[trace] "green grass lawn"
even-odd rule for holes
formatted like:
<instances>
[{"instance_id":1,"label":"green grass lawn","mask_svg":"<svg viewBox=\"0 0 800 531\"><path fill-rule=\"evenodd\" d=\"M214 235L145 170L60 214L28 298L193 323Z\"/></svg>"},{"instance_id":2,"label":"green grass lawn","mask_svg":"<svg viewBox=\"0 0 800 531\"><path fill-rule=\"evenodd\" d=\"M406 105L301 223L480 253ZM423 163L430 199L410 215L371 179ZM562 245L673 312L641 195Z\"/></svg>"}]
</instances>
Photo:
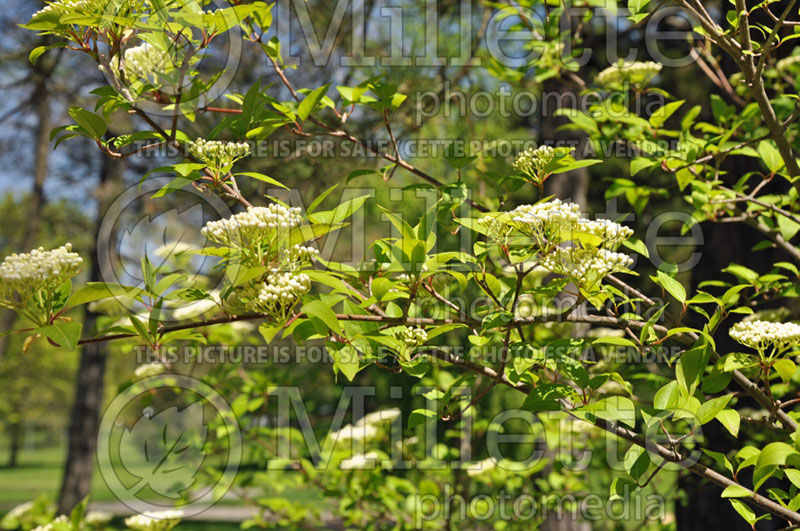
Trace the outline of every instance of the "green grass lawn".
<instances>
[{"instance_id":1,"label":"green grass lawn","mask_svg":"<svg viewBox=\"0 0 800 531\"><path fill-rule=\"evenodd\" d=\"M16 505L33 499L42 494L53 500L57 497L61 481L63 463L66 456L66 448L50 447L46 448L27 449L20 452L18 466L12 469L0 465L0 513ZM116 497L111 493L100 474L95 470L93 477L90 500L96 502L106 502L117 501ZM234 498L225 498L219 502L226 505L241 505L240 501ZM0 459L5 455L0 447Z\"/></svg>"},{"instance_id":2,"label":"green grass lawn","mask_svg":"<svg viewBox=\"0 0 800 531\"><path fill-rule=\"evenodd\" d=\"M34 499L43 494L53 501L57 498L61 480L63 462L66 456L66 448L49 447L45 448L27 449L20 452L18 466L12 469L0 465L0 517L14 506ZM225 522L183 521L176 529L180 531L231 531L240 529L240 522ZM100 474L95 471L90 498L91 502L116 502L117 500L108 488ZM289 492L284 492L280 495L295 499L308 497L312 494L306 489L300 488ZM231 497L220 500L220 505L235 506L243 505L240 499ZM124 529L124 517L118 517L112 523L113 527ZM5 457L5 450L0 446L0 461Z\"/></svg>"},{"instance_id":3,"label":"green grass lawn","mask_svg":"<svg viewBox=\"0 0 800 531\"><path fill-rule=\"evenodd\" d=\"M57 497L60 485L63 463L66 453L66 448L42 448L44 449L25 450L20 453L18 467L11 469L0 466L0 516L18 504L34 499L42 493L53 500ZM175 529L189 531L232 531L241 529L239 522L218 522L184 521ZM96 474L93 479L91 499L95 501L115 501L113 494L109 491L102 478ZM124 517L114 518L112 525L119 529L124 529Z\"/></svg>"},{"instance_id":4,"label":"green grass lawn","mask_svg":"<svg viewBox=\"0 0 800 531\"><path fill-rule=\"evenodd\" d=\"M20 451L18 467L12 469L0 466L0 509L6 509L12 506L32 499L43 493L52 500L57 496L61 480L63 462L66 455L66 448L53 448L27 449ZM92 486L92 500L99 501L111 501L115 499L106 486L102 478L95 474Z\"/></svg>"}]
</instances>

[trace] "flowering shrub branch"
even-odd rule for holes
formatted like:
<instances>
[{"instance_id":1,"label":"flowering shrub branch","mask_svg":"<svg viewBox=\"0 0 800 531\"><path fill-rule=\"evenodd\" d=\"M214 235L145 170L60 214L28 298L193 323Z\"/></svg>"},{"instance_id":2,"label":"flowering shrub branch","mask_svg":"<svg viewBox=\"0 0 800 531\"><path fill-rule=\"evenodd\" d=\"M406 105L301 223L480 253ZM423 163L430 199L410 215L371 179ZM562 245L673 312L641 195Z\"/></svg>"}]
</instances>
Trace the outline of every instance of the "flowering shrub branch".
<instances>
[{"instance_id":1,"label":"flowering shrub branch","mask_svg":"<svg viewBox=\"0 0 800 531\"><path fill-rule=\"evenodd\" d=\"M9 256L0 265L0 302L29 320L32 327L15 332L70 348L97 342L130 339L155 349L177 342L206 343L210 325L256 320L267 344L279 333L300 343L321 339L332 354L334 371L351 381L370 365L422 379L433 359L488 380L465 408L451 386L437 391L449 401L437 410L421 409L420 417L453 420L468 414L491 390L505 386L525 394L522 408L532 413L555 411L591 424L631 444L625 475L613 481L611 495L645 486L669 462L716 484L738 513L753 526L760 517L750 507L800 525L800 444L792 395L800 378L795 362L800 344L800 325L763 313L798 293L800 250L793 242L800 231L797 195L800 174L791 143L800 112L783 92L771 97L765 85L766 76L796 78L797 56L775 60L774 51L789 38L780 33L796 2L775 16L766 2L749 10L741 0L723 29L697 0L677 2L701 26L708 42L730 55L742 72L724 83L738 108L717 98L710 101L714 124L696 121L702 109L683 110L684 102L655 87L663 67L655 62L619 62L584 82L570 56L554 67L565 46L557 40L548 44L549 75L579 80L581 88L596 87L603 100L587 110L563 110L574 130L582 131L593 146L633 143L641 146L628 175L612 179L606 197L623 197L640 215L661 190L636 176L662 173L675 178L673 193L685 195L695 222L746 223L767 238L755 251L774 247L790 258L761 273L735 263L723 271L737 280L702 284L690 294L669 267L657 271L637 289L620 277L635 274L633 253L647 259L649 251L630 228L610 219L584 217L579 205L544 196L544 182L559 174L605 162L597 159L576 159L572 148L544 145L522 151L480 200L452 193L463 181L473 158L446 157L455 175L435 177L402 157L392 118L407 98L397 87L374 78L352 87L337 87L338 98L328 96L330 86L296 89L287 76L277 39L265 40L272 21L271 6L258 1L208 12L198 3L100 0L57 0L34 15L26 28L55 36L61 45L89 56L107 76L110 85L94 92L101 115L75 106L69 110L74 123L55 130L56 145L75 137L90 138L104 153L120 159L164 144L177 148L183 160L160 169L177 175L157 196L187 185L234 200L243 210L229 218L209 222L199 232L216 245L200 252L216 259L226 276L222 289L207 292L142 259L143 288L103 283L71 289L83 261L69 246ZM281 128L300 138L323 136L349 141L390 163L385 169L357 173L391 179L399 169L407 171L436 193L438 202L414 224L385 209L395 235L372 242L373 257L359 269L318 256L317 240L344 227L368 197L355 198L330 210L318 210L327 192L304 213L274 200L258 207L241 191L237 176L283 186L260 172L233 173L251 154L249 140L262 141ZM292 99L281 102L256 84L245 94L231 94L235 109L214 108L194 97L214 84L198 74L197 63L215 38L236 28L265 54ZM762 407L771 442L760 448L745 444L731 457L710 450L691 460L694 429L682 429L663 420L692 417L699 427L714 420L738 440L742 419L733 381ZM667 361L669 376L650 400L611 363L585 363L584 349L621 347L640 354L676 344ZM70 309L115 298L128 297L141 309L93 337L81 337L81 325L65 315ZM385 153L347 131L344 123L357 111L374 114L393 146ZM210 303L216 313L210 317L168 325L164 309L183 301ZM183 118L193 120L196 112L225 114L226 118L207 138L194 138L179 129ZM469 231L478 240L471 249L440 250L435 224L443 219L449 232ZM137 115L148 129L107 139L108 120L115 111ZM661 94L667 103L648 115L637 115L625 102L627 92ZM499 351L493 363L452 355L445 347L455 342ZM178 519L139 515L125 524L134 529L172 528ZM536 188L538 202L509 208L505 183L516 189ZM750 17L761 9L776 23L760 43L754 42ZM573 337L568 326L577 323L621 331L596 337ZM733 321L729 336L752 352L719 352L719 334ZM754 162L760 169L730 178L739 168L722 165L730 158ZM349 471L381 455L375 451L350 456L343 467ZM661 8L629 2L635 24ZM764 193L768 184L778 182L793 190L784 194ZM463 293L485 301L472 308L452 294ZM769 478L789 486L759 493ZM739 472L753 467L752 488L744 483ZM667 438L664 444L647 439L653 428ZM164 366L142 366L138 376L164 370ZM523 311L528 300L544 301L536 311ZM152 143L138 149L129 148L138 138ZM658 144L661 138L676 139L675 145ZM150 19L169 22L152 29ZM718 76L704 61L703 73ZM556 300L570 295L566 309ZM359 425L373 437L379 430Z\"/></svg>"}]
</instances>

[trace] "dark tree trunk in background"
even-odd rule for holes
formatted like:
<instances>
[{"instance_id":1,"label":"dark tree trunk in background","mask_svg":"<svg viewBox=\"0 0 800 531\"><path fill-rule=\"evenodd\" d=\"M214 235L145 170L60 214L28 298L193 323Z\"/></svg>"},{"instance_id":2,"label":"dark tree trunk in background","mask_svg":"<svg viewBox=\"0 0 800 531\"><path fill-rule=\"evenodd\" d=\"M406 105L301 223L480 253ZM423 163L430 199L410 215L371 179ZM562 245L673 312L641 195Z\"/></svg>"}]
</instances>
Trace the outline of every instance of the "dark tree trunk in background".
<instances>
[{"instance_id":1,"label":"dark tree trunk in background","mask_svg":"<svg viewBox=\"0 0 800 531\"><path fill-rule=\"evenodd\" d=\"M8 468L15 468L18 464L19 451L21 446L23 433L22 424L21 420L16 420L10 424L7 431L9 440L9 451L7 465Z\"/></svg>"},{"instance_id":2,"label":"dark tree trunk in background","mask_svg":"<svg viewBox=\"0 0 800 531\"><path fill-rule=\"evenodd\" d=\"M82 348L68 435L68 452L58 504L58 514L68 514L71 509L89 495L95 460L98 430L103 404L104 384L107 350L106 343L91 343ZM100 227L103 217L110 203L120 192L126 164L122 161L104 157L97 194L98 204L96 230ZM97 256L93 256L90 281L102 281ZM88 332L95 327L97 315L87 310L83 329Z\"/></svg>"},{"instance_id":3,"label":"dark tree trunk in background","mask_svg":"<svg viewBox=\"0 0 800 531\"><path fill-rule=\"evenodd\" d=\"M585 168L553 176L545 184L545 196L552 195L562 200L577 203L585 213L589 210L588 197L589 171ZM571 146L577 141L579 147L574 151L575 158L581 158L585 141L584 137L579 133L571 132L561 133L557 131L558 127L566 122L566 118L556 118L554 108L543 108L547 104L552 105L555 99L542 97L542 115L540 119L540 143L554 141L559 145L564 142ZM571 511L566 510L563 515L548 513L548 517L541 525L542 531L591 531L593 527L591 522L576 518ZM573 89L562 81L557 79L545 82L542 88L544 94L559 94ZM558 304L571 305L574 301L575 297L562 292L557 297ZM589 326L576 324L573 333L574 337L580 337L588 331ZM549 456L555 459L555 453Z\"/></svg>"}]
</instances>

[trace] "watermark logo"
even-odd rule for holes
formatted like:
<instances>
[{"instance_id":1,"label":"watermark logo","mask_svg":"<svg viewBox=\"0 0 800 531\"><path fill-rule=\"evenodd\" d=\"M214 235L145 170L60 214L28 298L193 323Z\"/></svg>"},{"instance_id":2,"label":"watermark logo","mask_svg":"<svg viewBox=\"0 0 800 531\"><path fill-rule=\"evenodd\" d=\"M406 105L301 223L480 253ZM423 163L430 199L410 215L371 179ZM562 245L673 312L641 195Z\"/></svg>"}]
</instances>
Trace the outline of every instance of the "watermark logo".
<instances>
[{"instance_id":1,"label":"watermark logo","mask_svg":"<svg viewBox=\"0 0 800 531\"><path fill-rule=\"evenodd\" d=\"M100 473L112 493L129 508L139 513L156 510L179 509L187 516L197 515L220 500L232 486L241 460L242 442L238 422L230 406L221 395L208 385L198 380L183 375L159 375L136 381L113 399L102 418L98 436L98 462Z\"/></svg>"},{"instance_id":2,"label":"watermark logo","mask_svg":"<svg viewBox=\"0 0 800 531\"><path fill-rule=\"evenodd\" d=\"M215 268L219 260L202 254L204 249L213 247L197 228L212 220L231 217L232 212L218 196L204 193L189 185L161 197L156 197L172 178L148 178L141 186L132 186L121 194L110 207L104 216L99 230L97 243L98 261L103 281L141 289L146 286L141 258L147 257L159 279L174 274L184 275L180 288L201 289L210 293L219 288L225 278L223 272ZM195 317L209 310L210 301L195 301L169 295L175 288L169 287L160 295L166 297L160 316L161 321L179 321ZM135 312L143 311L144 306L132 296L136 291L129 290L116 298L126 309Z\"/></svg>"}]
</instances>

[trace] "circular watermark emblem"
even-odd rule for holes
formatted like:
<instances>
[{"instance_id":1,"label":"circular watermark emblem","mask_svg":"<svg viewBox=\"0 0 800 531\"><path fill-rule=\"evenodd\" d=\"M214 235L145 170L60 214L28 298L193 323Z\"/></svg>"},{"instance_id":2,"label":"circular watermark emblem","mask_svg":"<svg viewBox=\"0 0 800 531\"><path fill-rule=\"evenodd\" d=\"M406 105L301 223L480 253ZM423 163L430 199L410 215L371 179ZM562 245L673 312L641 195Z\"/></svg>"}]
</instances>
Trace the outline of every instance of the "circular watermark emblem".
<instances>
[{"instance_id":1,"label":"circular watermark emblem","mask_svg":"<svg viewBox=\"0 0 800 531\"><path fill-rule=\"evenodd\" d=\"M185 517L196 516L222 499L232 486L241 460L242 442L238 421L226 400L209 385L188 376L163 374L134 382L113 399L102 417L98 435L97 455L99 471L109 489L118 500L137 513L175 509L182 511Z\"/></svg>"},{"instance_id":2,"label":"circular watermark emblem","mask_svg":"<svg viewBox=\"0 0 800 531\"><path fill-rule=\"evenodd\" d=\"M155 284L169 277L176 282L168 286L169 280L158 288L165 300L158 319L162 322L187 320L198 316L214 308L214 303L202 294L217 291L224 280L224 271L216 267L220 260L203 252L214 247L200 231L208 221L231 217L232 213L223 200L216 195L204 193L191 186L186 186L161 197L152 197L172 181L172 177L146 179L141 185L128 188L113 202L102 219L97 238L97 260L103 281L139 289L146 288L146 282L143 261L146 256L155 274ZM144 311L143 305L134 298L135 291L118 290L112 292L125 309L134 313ZM182 288L182 296L171 296L178 288Z\"/></svg>"},{"instance_id":3,"label":"circular watermark emblem","mask_svg":"<svg viewBox=\"0 0 800 531\"><path fill-rule=\"evenodd\" d=\"M137 20L139 28L156 27L163 29L156 32L139 29L130 32L117 49L103 51L100 68L110 85L126 99L148 114L167 116L194 112L207 106L224 94L235 76L241 60L244 39L237 15L228 2L213 0L205 8L201 2L178 0L169 0L162 2L141 2L117 1L108 2L104 20Z\"/></svg>"}]
</instances>

